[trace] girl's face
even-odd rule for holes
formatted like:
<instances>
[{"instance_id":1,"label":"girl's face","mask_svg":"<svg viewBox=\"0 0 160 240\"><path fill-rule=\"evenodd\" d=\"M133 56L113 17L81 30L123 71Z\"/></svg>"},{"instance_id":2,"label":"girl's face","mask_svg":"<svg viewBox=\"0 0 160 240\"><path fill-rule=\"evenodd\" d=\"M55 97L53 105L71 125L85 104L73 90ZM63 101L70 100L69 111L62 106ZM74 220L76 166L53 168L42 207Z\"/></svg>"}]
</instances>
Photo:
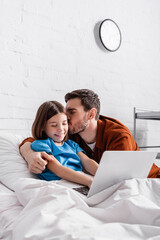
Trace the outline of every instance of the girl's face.
<instances>
[{"instance_id":1,"label":"girl's face","mask_svg":"<svg viewBox=\"0 0 160 240\"><path fill-rule=\"evenodd\" d=\"M45 128L45 132L47 136L51 138L54 142L59 143L63 141L68 131L68 127L67 116L63 113L59 113L55 115L48 120L47 121Z\"/></svg>"}]
</instances>

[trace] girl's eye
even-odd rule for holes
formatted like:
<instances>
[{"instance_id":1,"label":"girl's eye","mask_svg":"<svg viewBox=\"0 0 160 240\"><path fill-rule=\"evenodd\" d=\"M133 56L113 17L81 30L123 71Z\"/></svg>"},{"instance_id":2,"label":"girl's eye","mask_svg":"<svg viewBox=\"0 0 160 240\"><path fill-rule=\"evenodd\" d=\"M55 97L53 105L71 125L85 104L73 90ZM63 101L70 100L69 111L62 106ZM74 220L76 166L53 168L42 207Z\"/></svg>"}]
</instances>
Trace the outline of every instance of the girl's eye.
<instances>
[{"instance_id":1,"label":"girl's eye","mask_svg":"<svg viewBox=\"0 0 160 240\"><path fill-rule=\"evenodd\" d=\"M56 127L56 125L51 125L51 127Z\"/></svg>"}]
</instances>

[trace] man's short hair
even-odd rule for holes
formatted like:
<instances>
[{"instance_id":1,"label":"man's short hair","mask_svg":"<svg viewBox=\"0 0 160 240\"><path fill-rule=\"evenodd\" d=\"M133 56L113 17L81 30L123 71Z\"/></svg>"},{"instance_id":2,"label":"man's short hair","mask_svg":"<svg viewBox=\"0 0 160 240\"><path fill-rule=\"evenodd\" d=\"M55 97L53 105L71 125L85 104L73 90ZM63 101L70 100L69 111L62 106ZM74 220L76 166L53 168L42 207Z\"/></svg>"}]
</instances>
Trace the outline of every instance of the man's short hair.
<instances>
[{"instance_id":1,"label":"man's short hair","mask_svg":"<svg viewBox=\"0 0 160 240\"><path fill-rule=\"evenodd\" d=\"M85 111L87 111L93 108L94 108L98 111L97 112L95 119L97 120L99 119L100 109L100 101L98 96L94 91L87 89L77 89L79 90L75 90L66 94L65 97L65 102L67 102L72 99L77 98L81 99L81 103L84 108Z\"/></svg>"}]
</instances>

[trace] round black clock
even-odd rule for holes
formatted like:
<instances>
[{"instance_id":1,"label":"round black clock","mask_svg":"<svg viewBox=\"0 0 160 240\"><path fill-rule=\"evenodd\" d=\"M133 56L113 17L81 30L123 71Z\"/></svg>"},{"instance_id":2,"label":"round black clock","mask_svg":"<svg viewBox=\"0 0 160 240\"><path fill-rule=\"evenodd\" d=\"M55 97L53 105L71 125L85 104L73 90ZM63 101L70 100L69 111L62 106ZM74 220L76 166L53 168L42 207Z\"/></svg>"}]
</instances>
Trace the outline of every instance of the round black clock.
<instances>
[{"instance_id":1,"label":"round black clock","mask_svg":"<svg viewBox=\"0 0 160 240\"><path fill-rule=\"evenodd\" d=\"M119 49L119 48L121 44L122 39L121 32L118 26L113 20L109 19L105 19L105 20L101 22L99 29L99 33L100 39L104 47L109 51L113 52Z\"/></svg>"}]
</instances>

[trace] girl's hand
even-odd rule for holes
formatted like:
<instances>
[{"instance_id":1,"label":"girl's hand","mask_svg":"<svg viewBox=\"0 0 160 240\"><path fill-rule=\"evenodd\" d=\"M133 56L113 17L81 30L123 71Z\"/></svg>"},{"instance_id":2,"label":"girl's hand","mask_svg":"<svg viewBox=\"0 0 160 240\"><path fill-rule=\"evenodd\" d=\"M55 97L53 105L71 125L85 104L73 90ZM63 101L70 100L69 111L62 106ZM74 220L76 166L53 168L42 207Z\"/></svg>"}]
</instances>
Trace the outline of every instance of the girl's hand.
<instances>
[{"instance_id":1,"label":"girl's hand","mask_svg":"<svg viewBox=\"0 0 160 240\"><path fill-rule=\"evenodd\" d=\"M80 152L82 151L78 152L78 155L81 161L81 163L86 171L92 175L95 175L96 172L98 167L98 164L95 160L91 159L86 155L82 152Z\"/></svg>"},{"instance_id":2,"label":"girl's hand","mask_svg":"<svg viewBox=\"0 0 160 240\"><path fill-rule=\"evenodd\" d=\"M89 187L87 188L90 188L93 181L93 178L91 177L89 177L87 186Z\"/></svg>"}]
</instances>

